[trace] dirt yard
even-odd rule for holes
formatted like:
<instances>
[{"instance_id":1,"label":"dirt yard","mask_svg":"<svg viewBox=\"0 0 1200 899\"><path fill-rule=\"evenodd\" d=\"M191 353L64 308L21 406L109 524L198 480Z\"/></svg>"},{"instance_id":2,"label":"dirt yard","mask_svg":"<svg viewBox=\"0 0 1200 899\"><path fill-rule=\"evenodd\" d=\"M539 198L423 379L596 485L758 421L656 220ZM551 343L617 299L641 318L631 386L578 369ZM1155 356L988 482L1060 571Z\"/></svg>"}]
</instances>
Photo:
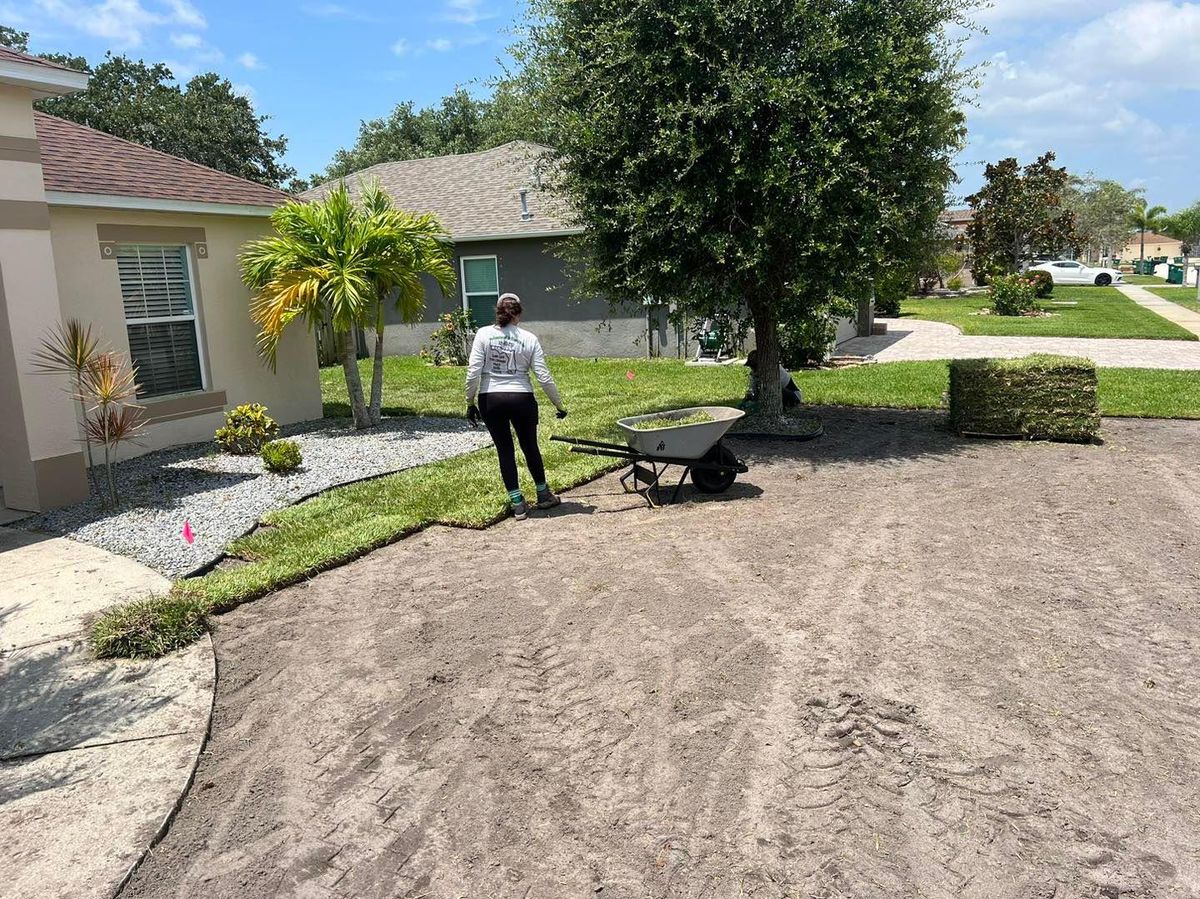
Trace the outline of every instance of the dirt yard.
<instances>
[{"instance_id":1,"label":"dirt yard","mask_svg":"<svg viewBox=\"0 0 1200 899\"><path fill-rule=\"evenodd\" d=\"M736 446L753 468L726 497L653 512L622 495L613 476L569 494L560 515L473 532L435 529L219 619L220 682L211 742L190 795L166 839L129 884L126 897L402 897L406 899L731 899L735 897L977 897L983 899L1199 896L1200 885L1200 423L1106 422L1107 444L1095 447L956 441L925 413L829 413L829 436L815 444Z\"/></svg>"}]
</instances>

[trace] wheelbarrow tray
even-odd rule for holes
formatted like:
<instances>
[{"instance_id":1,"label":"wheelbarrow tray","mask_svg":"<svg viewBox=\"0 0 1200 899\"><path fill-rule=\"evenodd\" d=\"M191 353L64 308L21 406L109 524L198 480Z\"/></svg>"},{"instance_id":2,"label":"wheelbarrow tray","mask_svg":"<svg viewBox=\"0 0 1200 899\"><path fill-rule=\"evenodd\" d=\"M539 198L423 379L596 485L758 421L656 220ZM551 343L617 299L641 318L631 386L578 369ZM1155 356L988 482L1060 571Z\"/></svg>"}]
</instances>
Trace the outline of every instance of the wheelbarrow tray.
<instances>
[{"instance_id":1,"label":"wheelbarrow tray","mask_svg":"<svg viewBox=\"0 0 1200 899\"><path fill-rule=\"evenodd\" d=\"M725 435L733 425L745 415L745 411L729 407L710 406L706 407L694 407L620 419L617 423L631 449L646 456L684 460L699 460L709 452ZM678 426L641 430L633 426L639 422L656 419L681 419L700 412L707 412L714 421Z\"/></svg>"}]
</instances>

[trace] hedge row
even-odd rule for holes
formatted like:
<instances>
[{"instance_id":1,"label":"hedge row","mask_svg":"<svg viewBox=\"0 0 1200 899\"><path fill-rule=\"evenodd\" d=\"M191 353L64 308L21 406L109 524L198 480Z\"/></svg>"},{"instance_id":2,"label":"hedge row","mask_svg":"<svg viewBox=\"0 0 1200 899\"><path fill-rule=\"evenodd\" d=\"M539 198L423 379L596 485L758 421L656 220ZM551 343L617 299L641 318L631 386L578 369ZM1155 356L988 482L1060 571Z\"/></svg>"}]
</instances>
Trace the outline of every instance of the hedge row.
<instances>
[{"instance_id":1,"label":"hedge row","mask_svg":"<svg viewBox=\"0 0 1200 899\"><path fill-rule=\"evenodd\" d=\"M950 424L960 435L1013 437L1071 442L1092 442L1098 439L1100 430L1097 371L1094 363L1086 359L1042 355L1016 359L986 359L954 360L950 366Z\"/></svg>"}]
</instances>

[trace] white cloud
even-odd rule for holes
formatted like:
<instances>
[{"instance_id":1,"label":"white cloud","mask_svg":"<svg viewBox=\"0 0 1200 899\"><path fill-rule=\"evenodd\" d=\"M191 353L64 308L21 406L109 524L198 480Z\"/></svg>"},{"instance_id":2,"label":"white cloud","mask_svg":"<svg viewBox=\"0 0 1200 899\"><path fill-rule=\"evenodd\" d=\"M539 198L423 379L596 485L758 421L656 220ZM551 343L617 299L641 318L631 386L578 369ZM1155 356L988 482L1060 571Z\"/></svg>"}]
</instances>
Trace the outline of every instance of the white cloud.
<instances>
[{"instance_id":1,"label":"white cloud","mask_svg":"<svg viewBox=\"0 0 1200 899\"><path fill-rule=\"evenodd\" d=\"M191 27L203 29L207 27L207 23L204 17L189 0L166 0L172 13L172 21Z\"/></svg>"},{"instance_id":2,"label":"white cloud","mask_svg":"<svg viewBox=\"0 0 1200 899\"><path fill-rule=\"evenodd\" d=\"M232 86L233 93L249 100L252 104L256 102L256 94L255 90L251 85L244 83L234 83Z\"/></svg>"},{"instance_id":3,"label":"white cloud","mask_svg":"<svg viewBox=\"0 0 1200 899\"><path fill-rule=\"evenodd\" d=\"M975 11L970 17L980 24L990 27L995 25L1020 22L1033 23L1067 19L1078 19L1093 16L1119 5L1119 0L993 0L992 6Z\"/></svg>"},{"instance_id":4,"label":"white cloud","mask_svg":"<svg viewBox=\"0 0 1200 899\"><path fill-rule=\"evenodd\" d=\"M250 52L245 52L238 57L238 61L240 65L247 69L253 70L257 70L265 68L263 62L254 54Z\"/></svg>"},{"instance_id":5,"label":"white cloud","mask_svg":"<svg viewBox=\"0 0 1200 899\"><path fill-rule=\"evenodd\" d=\"M427 48L436 52L447 52L453 48L453 42L446 38L442 37L426 41Z\"/></svg>"},{"instance_id":6,"label":"white cloud","mask_svg":"<svg viewBox=\"0 0 1200 899\"><path fill-rule=\"evenodd\" d=\"M168 0L147 6L140 0L103 0L99 2L79 2L75 0L34 0L30 13L57 26L75 30L94 37L105 39L118 49L140 46L150 31L162 26L177 25L198 29L207 27L204 18L188 0Z\"/></svg>"},{"instance_id":7,"label":"white cloud","mask_svg":"<svg viewBox=\"0 0 1200 899\"><path fill-rule=\"evenodd\" d=\"M411 50L410 42L404 38L399 38L392 44L391 49L392 53L398 57L403 57L409 54Z\"/></svg>"},{"instance_id":8,"label":"white cloud","mask_svg":"<svg viewBox=\"0 0 1200 899\"><path fill-rule=\"evenodd\" d=\"M1105 80L1119 85L1127 92L1200 89L1200 4L1168 2L1164 0L1140 0L1088 23L1069 39L1061 51L1066 67L1091 80Z\"/></svg>"},{"instance_id":9,"label":"white cloud","mask_svg":"<svg viewBox=\"0 0 1200 899\"><path fill-rule=\"evenodd\" d=\"M170 36L171 43L182 49L192 49L200 47L203 43L202 37L193 33L175 33Z\"/></svg>"},{"instance_id":10,"label":"white cloud","mask_svg":"<svg viewBox=\"0 0 1200 899\"><path fill-rule=\"evenodd\" d=\"M466 25L474 25L484 20L494 18L496 13L482 8L482 0L446 0L446 9L442 19Z\"/></svg>"}]
</instances>

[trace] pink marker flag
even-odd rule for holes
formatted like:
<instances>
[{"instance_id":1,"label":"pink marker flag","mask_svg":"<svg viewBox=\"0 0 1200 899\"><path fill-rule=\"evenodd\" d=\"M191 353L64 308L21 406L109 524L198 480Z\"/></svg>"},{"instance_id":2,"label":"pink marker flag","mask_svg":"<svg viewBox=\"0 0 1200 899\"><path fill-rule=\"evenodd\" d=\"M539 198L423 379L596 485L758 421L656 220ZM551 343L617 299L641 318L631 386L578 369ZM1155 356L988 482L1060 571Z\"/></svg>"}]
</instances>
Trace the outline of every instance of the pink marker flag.
<instances>
[{"instance_id":1,"label":"pink marker flag","mask_svg":"<svg viewBox=\"0 0 1200 899\"><path fill-rule=\"evenodd\" d=\"M182 538L190 545L193 545L195 541L195 535L190 524L190 519L185 519L185 521L181 533Z\"/></svg>"},{"instance_id":2,"label":"pink marker flag","mask_svg":"<svg viewBox=\"0 0 1200 899\"><path fill-rule=\"evenodd\" d=\"M636 373L630 369L626 374L626 376L629 381L633 381L636 377Z\"/></svg>"}]
</instances>

